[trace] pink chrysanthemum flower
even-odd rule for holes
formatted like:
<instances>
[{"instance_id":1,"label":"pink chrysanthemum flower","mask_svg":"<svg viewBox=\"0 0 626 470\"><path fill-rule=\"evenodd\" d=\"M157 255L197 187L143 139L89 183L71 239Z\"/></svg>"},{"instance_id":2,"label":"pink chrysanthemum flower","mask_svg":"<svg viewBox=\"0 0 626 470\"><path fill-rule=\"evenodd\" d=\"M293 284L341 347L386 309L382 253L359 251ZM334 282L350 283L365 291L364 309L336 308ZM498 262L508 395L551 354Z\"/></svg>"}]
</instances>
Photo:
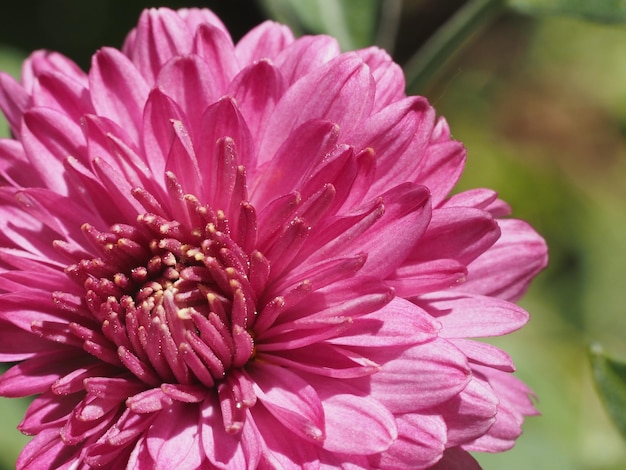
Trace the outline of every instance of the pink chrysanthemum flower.
<instances>
[{"instance_id":1,"label":"pink chrysanthemum flower","mask_svg":"<svg viewBox=\"0 0 626 470\"><path fill-rule=\"evenodd\" d=\"M15 138L0 141L0 290L0 358L16 364L0 378L0 394L10 397L37 395L18 428L34 437L18 458L19 469L66 468L155 469L244 468L479 468L468 451L498 452L512 447L525 415L534 414L528 388L512 376L511 358L495 347L468 338L502 335L522 327L528 315L513 303L547 261L544 241L523 221L502 218L509 208L490 190L475 190L447 197L463 168L465 152L423 97L405 97L402 70L379 48L341 54L335 40L324 35L295 39L286 27L267 21L234 45L225 27L209 10L146 10L121 51L106 47L95 54L88 74L60 54L38 51L25 62L21 83L0 75L0 103Z\"/></svg>"}]
</instances>

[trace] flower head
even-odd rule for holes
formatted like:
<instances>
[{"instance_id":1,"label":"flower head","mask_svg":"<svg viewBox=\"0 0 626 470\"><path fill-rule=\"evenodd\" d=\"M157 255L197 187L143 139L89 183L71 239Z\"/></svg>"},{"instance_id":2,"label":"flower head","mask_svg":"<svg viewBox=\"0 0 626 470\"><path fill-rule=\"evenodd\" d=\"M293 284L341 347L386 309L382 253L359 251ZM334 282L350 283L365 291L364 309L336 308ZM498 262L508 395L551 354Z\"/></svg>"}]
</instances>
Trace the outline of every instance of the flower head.
<instances>
[{"instance_id":1,"label":"flower head","mask_svg":"<svg viewBox=\"0 0 626 470\"><path fill-rule=\"evenodd\" d=\"M0 359L17 363L0 378L0 394L11 397L37 395L18 428L35 436L22 452L17 468L311 468L345 466L352 468L477 468L468 451L501 451L512 446L525 415L534 413L528 389L510 374L514 367L505 352L472 338L506 334L524 325L528 315L514 303L546 261L545 242L523 221L503 218L509 208L490 190L475 190L448 197L462 170L466 152L423 97L405 97L402 70L377 48L341 54L335 40L324 35L294 39L288 28L268 21L251 31L235 45L220 20L208 10L146 10L120 50L105 47L95 54L87 74L62 55L38 50L25 62L21 83L0 74L0 103L15 138L0 140Z\"/></svg>"}]
</instances>

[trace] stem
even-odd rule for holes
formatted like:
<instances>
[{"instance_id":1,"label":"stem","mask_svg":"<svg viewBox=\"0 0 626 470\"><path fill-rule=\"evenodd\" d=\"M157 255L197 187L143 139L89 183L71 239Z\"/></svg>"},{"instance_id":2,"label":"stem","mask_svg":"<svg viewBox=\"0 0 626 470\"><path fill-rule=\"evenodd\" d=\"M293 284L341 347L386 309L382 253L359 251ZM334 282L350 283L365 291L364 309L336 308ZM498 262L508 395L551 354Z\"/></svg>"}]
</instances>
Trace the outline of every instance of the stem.
<instances>
[{"instance_id":1,"label":"stem","mask_svg":"<svg viewBox=\"0 0 626 470\"><path fill-rule=\"evenodd\" d=\"M454 13L452 17L437 30L427 41L407 62L404 67L408 92L412 94L422 92L441 70L446 61L482 26L483 26L500 12L504 4L504 0L470 0Z\"/></svg>"}]
</instances>

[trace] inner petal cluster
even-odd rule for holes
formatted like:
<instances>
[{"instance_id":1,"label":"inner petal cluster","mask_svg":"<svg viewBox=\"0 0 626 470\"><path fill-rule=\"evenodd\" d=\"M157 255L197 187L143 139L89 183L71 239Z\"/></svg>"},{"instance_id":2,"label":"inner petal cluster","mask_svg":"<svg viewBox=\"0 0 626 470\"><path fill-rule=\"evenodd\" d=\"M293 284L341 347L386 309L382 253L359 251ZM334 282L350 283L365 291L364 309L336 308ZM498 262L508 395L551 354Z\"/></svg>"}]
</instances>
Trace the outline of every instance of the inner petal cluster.
<instances>
[{"instance_id":1,"label":"inner petal cluster","mask_svg":"<svg viewBox=\"0 0 626 470\"><path fill-rule=\"evenodd\" d=\"M84 342L83 347L93 355L115 365L122 365L147 385L158 386L162 383L201 384L210 387L223 378L229 369L244 366L254 354L254 342L249 329L255 316L257 295L249 279L251 265L255 266L263 255L256 251L251 254L257 262L250 262L250 256L230 238L228 222L221 211L214 212L189 194L182 198L189 208L184 214L187 221L169 220L160 215L145 213L138 216L136 226L115 225L105 233L88 224L82 225L83 232L101 256L83 260L68 267L65 272L84 287L86 304L100 326L72 323L71 332Z\"/></svg>"}]
</instances>

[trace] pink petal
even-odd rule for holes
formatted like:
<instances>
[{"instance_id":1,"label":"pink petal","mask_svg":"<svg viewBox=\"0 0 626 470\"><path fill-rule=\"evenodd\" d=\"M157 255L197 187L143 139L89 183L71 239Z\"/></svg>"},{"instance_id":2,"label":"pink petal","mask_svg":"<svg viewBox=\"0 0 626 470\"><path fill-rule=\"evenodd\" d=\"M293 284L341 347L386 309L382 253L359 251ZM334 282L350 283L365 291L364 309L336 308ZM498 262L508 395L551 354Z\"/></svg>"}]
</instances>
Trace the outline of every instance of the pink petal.
<instances>
[{"instance_id":1,"label":"pink petal","mask_svg":"<svg viewBox=\"0 0 626 470\"><path fill-rule=\"evenodd\" d=\"M259 400L283 425L303 439L313 442L320 442L324 440L326 426L324 420L324 410L315 390L305 381L296 374L282 367L275 366L268 363L256 362L247 371L254 383L254 390Z\"/></svg>"},{"instance_id":2,"label":"pink petal","mask_svg":"<svg viewBox=\"0 0 626 470\"><path fill-rule=\"evenodd\" d=\"M419 246L411 255L409 261L412 263L416 261L433 260L440 258L456 260L461 263L466 264L472 261L494 244L500 235L500 231L497 221L488 213L481 210L469 208L446 208L433 210L432 219L425 234L420 240Z\"/></svg>"},{"instance_id":3,"label":"pink petal","mask_svg":"<svg viewBox=\"0 0 626 470\"><path fill-rule=\"evenodd\" d=\"M233 79L228 88L227 94L234 97L251 133L256 141L263 135L269 117L273 111L276 104L285 92L286 86L282 75L282 71L266 60L262 60L245 68ZM246 168L250 173L256 166L256 162L250 160L250 165Z\"/></svg>"},{"instance_id":4,"label":"pink petal","mask_svg":"<svg viewBox=\"0 0 626 470\"><path fill-rule=\"evenodd\" d=\"M369 358L382 365L381 371L372 376L371 387L372 396L380 401L394 413L404 413L427 409L442 403L456 395L465 388L471 377L466 357L448 341L441 339L435 339L429 342L412 347L403 351L398 351L399 348L389 349L382 348L371 351Z\"/></svg>"},{"instance_id":5,"label":"pink petal","mask_svg":"<svg viewBox=\"0 0 626 470\"><path fill-rule=\"evenodd\" d=\"M320 448L314 444L293 435L286 439L284 434L275 431L283 426L279 421L262 407L255 407L253 411L255 430L262 453L258 469L301 468L305 470L319 470L319 459Z\"/></svg>"},{"instance_id":6,"label":"pink petal","mask_svg":"<svg viewBox=\"0 0 626 470\"><path fill-rule=\"evenodd\" d=\"M397 469L404 468L408 469L429 468L441 458L445 448L447 427L440 415L429 415L407 414L396 418L398 429L398 438L388 450L377 456L371 456L370 461L373 468L392 468Z\"/></svg>"},{"instance_id":7,"label":"pink petal","mask_svg":"<svg viewBox=\"0 0 626 470\"><path fill-rule=\"evenodd\" d=\"M376 82L376 92L374 109L379 110L390 104L401 100L405 95L405 78L401 67L396 63L393 60L386 51L377 47L370 47L370 48L358 50L357 52L369 67Z\"/></svg>"},{"instance_id":8,"label":"pink petal","mask_svg":"<svg viewBox=\"0 0 626 470\"><path fill-rule=\"evenodd\" d=\"M3 319L0 319L0 359L4 362L11 362L24 360L51 349L56 349L57 346L46 341L43 341L32 333L19 328Z\"/></svg>"},{"instance_id":9,"label":"pink petal","mask_svg":"<svg viewBox=\"0 0 626 470\"><path fill-rule=\"evenodd\" d=\"M198 425L199 409L197 405L174 402L169 408L162 410L146 433L146 446L150 455L155 462L154 469L170 470L177 468L200 468L205 457L201 448Z\"/></svg>"},{"instance_id":10,"label":"pink petal","mask_svg":"<svg viewBox=\"0 0 626 470\"><path fill-rule=\"evenodd\" d=\"M23 419L18 428L23 434L34 435L39 433L45 429L52 428L59 429L65 422L80 400L81 396L73 395L65 397L61 397L51 391L48 391L34 399L29 406Z\"/></svg>"},{"instance_id":11,"label":"pink petal","mask_svg":"<svg viewBox=\"0 0 626 470\"><path fill-rule=\"evenodd\" d=\"M405 262L399 267L387 279L387 283L395 289L397 295L403 297L408 298L453 287L465 280L467 272L465 265L455 260L447 259L436 259L436 260L421 262Z\"/></svg>"},{"instance_id":12,"label":"pink petal","mask_svg":"<svg viewBox=\"0 0 626 470\"><path fill-rule=\"evenodd\" d=\"M481 188L469 190L454 195L442 202L441 207L471 207L484 210L496 217L503 217L511 214L511 207L503 201L499 199L497 193L493 190Z\"/></svg>"},{"instance_id":13,"label":"pink petal","mask_svg":"<svg viewBox=\"0 0 626 470\"><path fill-rule=\"evenodd\" d=\"M236 160L232 161L232 172L239 165L249 166L251 157L255 154L254 142L244 118L233 99L229 97L224 97L207 108L202 120L200 139L200 143L196 149L200 174L204 175L205 188L210 195L216 191L218 180L224 176L219 174L220 146L227 142L231 142L236 150L233 155L237 156Z\"/></svg>"},{"instance_id":14,"label":"pink petal","mask_svg":"<svg viewBox=\"0 0 626 470\"><path fill-rule=\"evenodd\" d=\"M150 84L154 83L162 66L174 56L188 54L191 49L191 37L186 23L175 11L165 8L144 10L140 17L136 31L132 50L128 50L130 57Z\"/></svg>"},{"instance_id":15,"label":"pink petal","mask_svg":"<svg viewBox=\"0 0 626 470\"><path fill-rule=\"evenodd\" d=\"M185 116L185 122L189 123L192 135L199 136L202 117L207 107L223 93L223 88L217 85L217 70L196 55L176 57L160 70L157 81L157 85L162 92L174 100L179 106ZM169 116L163 113L161 119L175 119L177 116Z\"/></svg>"},{"instance_id":16,"label":"pink petal","mask_svg":"<svg viewBox=\"0 0 626 470\"><path fill-rule=\"evenodd\" d=\"M46 108L37 108L25 113L22 129L22 137L24 148L31 164L49 189L53 190L61 194L68 194L67 182L64 177L63 162L70 155L79 158L84 156L84 139L79 125L58 111Z\"/></svg>"},{"instance_id":17,"label":"pink petal","mask_svg":"<svg viewBox=\"0 0 626 470\"><path fill-rule=\"evenodd\" d=\"M0 174L11 186L38 186L40 187L45 185L36 173L26 170L30 166L22 144L16 140L8 139L0 139Z\"/></svg>"},{"instance_id":18,"label":"pink petal","mask_svg":"<svg viewBox=\"0 0 626 470\"><path fill-rule=\"evenodd\" d=\"M139 142L140 132L144 105L148 96L149 87L143 76L127 57L115 49L109 48L103 48L94 55L89 76L90 88L93 105L98 115L108 118L117 123L127 131L135 143Z\"/></svg>"},{"instance_id":19,"label":"pink petal","mask_svg":"<svg viewBox=\"0 0 626 470\"><path fill-rule=\"evenodd\" d=\"M234 46L228 33L223 31L218 27L208 24L203 24L197 29L194 39L193 52L202 58L211 70L209 77L215 81L213 85L219 95L225 93L229 83L239 71L241 67L234 53Z\"/></svg>"},{"instance_id":20,"label":"pink petal","mask_svg":"<svg viewBox=\"0 0 626 470\"><path fill-rule=\"evenodd\" d=\"M283 50L277 57L275 62L286 82L292 84L302 77L314 71L340 54L340 48L336 39L330 36L320 35L314 36L304 36L298 39Z\"/></svg>"},{"instance_id":21,"label":"pink petal","mask_svg":"<svg viewBox=\"0 0 626 470\"><path fill-rule=\"evenodd\" d=\"M337 126L327 121L309 121L291 132L288 137L278 150L275 156L264 166L262 171L256 179L251 192L251 201L259 208L263 208L275 199L283 195L299 189L302 182L306 180L315 165L323 160L336 143L339 130ZM298 158L293 157L298 154Z\"/></svg>"},{"instance_id":22,"label":"pink petal","mask_svg":"<svg viewBox=\"0 0 626 470\"><path fill-rule=\"evenodd\" d=\"M266 59L273 59L287 46L294 40L293 35L288 27L274 22L266 21L249 31L237 44L235 51L240 63L245 66L259 60Z\"/></svg>"},{"instance_id":23,"label":"pink petal","mask_svg":"<svg viewBox=\"0 0 626 470\"><path fill-rule=\"evenodd\" d=\"M52 108L60 111L70 118L73 122L79 122L83 115L94 112L90 99L89 92L84 84L58 72L49 72L38 76L38 85L35 90L33 96L33 105Z\"/></svg>"},{"instance_id":24,"label":"pink petal","mask_svg":"<svg viewBox=\"0 0 626 470\"><path fill-rule=\"evenodd\" d=\"M0 395L7 397L21 397L45 392L56 380L77 368L93 362L93 358L82 352L74 349L59 349L59 350L43 353L19 363L6 371L0 378Z\"/></svg>"},{"instance_id":25,"label":"pink petal","mask_svg":"<svg viewBox=\"0 0 626 470\"><path fill-rule=\"evenodd\" d=\"M11 130L13 134L18 135L20 131L22 116L26 110L29 104L29 96L22 86L12 77L6 73L0 72L0 107L9 124Z\"/></svg>"},{"instance_id":26,"label":"pink petal","mask_svg":"<svg viewBox=\"0 0 626 470\"><path fill-rule=\"evenodd\" d=\"M404 299L396 297L389 303L380 309L354 320L354 326L344 334L329 341L333 344L355 347L370 348L382 347L389 348L408 346L432 340L437 336L439 325L425 312Z\"/></svg>"},{"instance_id":27,"label":"pink petal","mask_svg":"<svg viewBox=\"0 0 626 470\"><path fill-rule=\"evenodd\" d=\"M241 430L236 434L229 434L224 428L223 422L219 412L220 407L218 402L213 398L207 398L201 406L200 435L203 448L208 460L218 469L227 470L233 468L252 470L256 468L261 455L259 440L260 436L250 423L252 416L247 417Z\"/></svg>"},{"instance_id":28,"label":"pink petal","mask_svg":"<svg viewBox=\"0 0 626 470\"><path fill-rule=\"evenodd\" d=\"M463 170L466 157L466 152L463 146L460 142L452 141L444 141L440 143L431 143L423 153L420 163L415 172L407 176L415 181L416 183L425 185L430 189L433 200L433 206L438 206L441 201L447 196L456 184ZM410 147L404 155L410 155L414 154L415 150ZM416 146L421 154L422 144L416 141Z\"/></svg>"},{"instance_id":29,"label":"pink petal","mask_svg":"<svg viewBox=\"0 0 626 470\"><path fill-rule=\"evenodd\" d=\"M426 188L407 183L391 190L381 195L385 210L384 215L373 227L364 234L350 251L357 249L368 254L367 262L360 272L363 275L370 275L384 278L394 270L415 249L416 243L420 241L429 224L431 213L429 193Z\"/></svg>"},{"instance_id":30,"label":"pink petal","mask_svg":"<svg viewBox=\"0 0 626 470\"><path fill-rule=\"evenodd\" d=\"M371 110L374 91L374 84L368 68L356 54L348 53L335 58L315 71L305 76L289 88L278 103L268 123L259 152L260 163L270 160L291 131L309 120L322 119L337 123L346 132L355 127ZM311 100L310 96L317 96L317 100ZM353 98L359 96L358 101Z\"/></svg>"},{"instance_id":31,"label":"pink petal","mask_svg":"<svg viewBox=\"0 0 626 470\"><path fill-rule=\"evenodd\" d=\"M24 447L16 463L16 469L21 470L38 470L46 468L62 470L68 470L78 464L78 455L82 446L68 446L62 441L58 428L51 428L40 433Z\"/></svg>"},{"instance_id":32,"label":"pink petal","mask_svg":"<svg viewBox=\"0 0 626 470\"><path fill-rule=\"evenodd\" d=\"M451 447L465 444L485 434L495 422L499 401L498 397L487 383L474 376L465 389L450 400L437 407L437 412L444 418L447 428L447 447Z\"/></svg>"},{"instance_id":33,"label":"pink petal","mask_svg":"<svg viewBox=\"0 0 626 470\"><path fill-rule=\"evenodd\" d=\"M353 145L358 150L368 147L372 148L377 156L376 171L376 177L369 194L374 196L404 181L410 181L409 176L420 162L420 152L428 143L428 139L433 127L434 111L423 97L410 97L394 103L371 115L360 125L344 137L344 141ZM419 145L421 149L415 149Z\"/></svg>"},{"instance_id":34,"label":"pink petal","mask_svg":"<svg viewBox=\"0 0 626 470\"><path fill-rule=\"evenodd\" d=\"M418 303L438 319L442 325L441 336L448 338L464 338L498 336L510 333L522 327L528 321L528 313L516 305L506 301L491 297L460 294L441 294L422 297L426 303Z\"/></svg>"},{"instance_id":35,"label":"pink petal","mask_svg":"<svg viewBox=\"0 0 626 470\"><path fill-rule=\"evenodd\" d=\"M86 75L75 62L57 52L45 50L37 50L30 55L23 64L21 76L25 90L30 94L34 91L38 77L49 72L58 72L67 77L87 87L87 79Z\"/></svg>"},{"instance_id":36,"label":"pink petal","mask_svg":"<svg viewBox=\"0 0 626 470\"><path fill-rule=\"evenodd\" d=\"M331 452L359 455L368 455L386 451L393 443L398 435L395 419L386 406L372 397L363 394L361 390L355 389L342 382L316 377L312 377L309 381L313 384L321 399L326 422L326 437L323 443L323 448Z\"/></svg>"},{"instance_id":37,"label":"pink petal","mask_svg":"<svg viewBox=\"0 0 626 470\"><path fill-rule=\"evenodd\" d=\"M546 266L548 261L547 248L544 240L524 221L512 219L498 221L503 234L492 248L470 264L468 277L466 282L457 288L462 291L497 297L508 300L514 301L521 297L528 287L532 279Z\"/></svg>"},{"instance_id":38,"label":"pink petal","mask_svg":"<svg viewBox=\"0 0 626 470\"><path fill-rule=\"evenodd\" d=\"M512 360L508 354L493 345L479 341L464 339L455 339L454 344L465 353L470 361L507 372L513 372L515 369Z\"/></svg>"},{"instance_id":39,"label":"pink petal","mask_svg":"<svg viewBox=\"0 0 626 470\"><path fill-rule=\"evenodd\" d=\"M444 453L443 458L435 465L430 470L482 470L482 469L476 460L467 452L458 447L448 448Z\"/></svg>"}]
</instances>

